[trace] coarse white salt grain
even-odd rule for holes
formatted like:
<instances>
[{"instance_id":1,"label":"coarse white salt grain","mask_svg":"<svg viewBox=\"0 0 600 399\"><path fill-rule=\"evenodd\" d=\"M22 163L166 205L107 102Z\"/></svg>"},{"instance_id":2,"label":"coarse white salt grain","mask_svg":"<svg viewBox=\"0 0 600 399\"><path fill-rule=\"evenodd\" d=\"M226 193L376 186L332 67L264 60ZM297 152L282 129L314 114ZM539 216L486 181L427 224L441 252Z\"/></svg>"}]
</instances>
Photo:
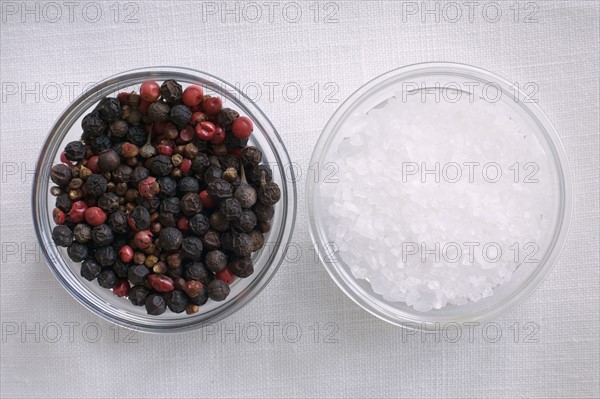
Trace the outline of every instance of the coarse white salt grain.
<instances>
[{"instance_id":1,"label":"coarse white salt grain","mask_svg":"<svg viewBox=\"0 0 600 399\"><path fill-rule=\"evenodd\" d=\"M397 96L365 114L355 114L341 127L346 137L339 144L335 157L338 171L336 183L321 183L319 188L325 209L324 222L338 249L338 255L349 267L355 278L368 280L374 292L391 302L403 302L421 312L479 300L493 294L493 288L510 280L516 268L531 251L526 244L538 245L536 252L538 259L544 251L539 244L544 232L550 228L550 205L551 187L549 181L550 160L536 136L514 120L497 105L478 98L473 101L466 97L455 103L430 101L424 102L417 96Z\"/></svg>"}]
</instances>

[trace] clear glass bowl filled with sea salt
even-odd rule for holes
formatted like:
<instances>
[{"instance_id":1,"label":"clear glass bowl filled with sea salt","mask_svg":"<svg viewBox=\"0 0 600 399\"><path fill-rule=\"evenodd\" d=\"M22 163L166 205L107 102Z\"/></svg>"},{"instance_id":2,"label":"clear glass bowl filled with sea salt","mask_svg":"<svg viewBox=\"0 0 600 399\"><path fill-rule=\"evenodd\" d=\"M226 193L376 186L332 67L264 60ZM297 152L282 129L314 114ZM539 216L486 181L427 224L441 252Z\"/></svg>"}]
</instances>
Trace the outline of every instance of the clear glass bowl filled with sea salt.
<instances>
[{"instance_id":1,"label":"clear glass bowl filled with sea salt","mask_svg":"<svg viewBox=\"0 0 600 399\"><path fill-rule=\"evenodd\" d=\"M311 237L323 264L335 282L356 303L383 320L409 328L438 329L450 323L478 322L495 318L531 293L556 263L567 235L572 209L571 180L568 162L557 132L537 104L535 84L523 87L481 69L461 64L428 63L409 66L388 72L363 86L341 105L327 124L316 146L310 165L326 172L306 184Z\"/></svg>"}]
</instances>

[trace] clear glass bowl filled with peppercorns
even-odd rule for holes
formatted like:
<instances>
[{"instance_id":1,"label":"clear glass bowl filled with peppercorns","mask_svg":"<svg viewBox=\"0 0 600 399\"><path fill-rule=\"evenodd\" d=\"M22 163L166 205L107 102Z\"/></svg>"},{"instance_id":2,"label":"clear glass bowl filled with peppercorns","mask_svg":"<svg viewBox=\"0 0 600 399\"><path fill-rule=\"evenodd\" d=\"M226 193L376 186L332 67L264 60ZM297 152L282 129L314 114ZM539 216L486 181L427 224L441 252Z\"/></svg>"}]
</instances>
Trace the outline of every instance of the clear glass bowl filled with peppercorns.
<instances>
[{"instance_id":1,"label":"clear glass bowl filled with peppercorns","mask_svg":"<svg viewBox=\"0 0 600 399\"><path fill-rule=\"evenodd\" d=\"M212 75L191 69L171 67L152 67L124 72L102 81L74 101L63 113L52 128L39 157L32 199L34 221L37 235L51 271L71 295L93 312L110 321L126 327L149 332L175 332L198 328L231 314L247 303L265 287L281 264L294 227L296 204L295 180L282 168L291 162L284 145L272 124L260 109L235 87Z\"/></svg>"}]
</instances>

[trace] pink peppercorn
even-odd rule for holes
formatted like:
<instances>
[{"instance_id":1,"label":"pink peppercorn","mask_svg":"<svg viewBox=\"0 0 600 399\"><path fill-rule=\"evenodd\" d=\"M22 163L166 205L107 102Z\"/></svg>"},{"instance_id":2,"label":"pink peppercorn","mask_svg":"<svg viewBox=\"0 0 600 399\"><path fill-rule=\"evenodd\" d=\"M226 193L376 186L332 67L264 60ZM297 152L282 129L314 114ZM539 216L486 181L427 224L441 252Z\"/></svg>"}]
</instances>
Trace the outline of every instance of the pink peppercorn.
<instances>
[{"instance_id":1,"label":"pink peppercorn","mask_svg":"<svg viewBox=\"0 0 600 399\"><path fill-rule=\"evenodd\" d=\"M104 223L107 217L105 212L101 208L97 207L91 207L85 210L85 218L86 222L92 226L98 226Z\"/></svg>"},{"instance_id":2,"label":"pink peppercorn","mask_svg":"<svg viewBox=\"0 0 600 399\"><path fill-rule=\"evenodd\" d=\"M149 247L152 243L152 239L153 235L149 230L143 230L138 232L137 232L134 237L134 246L140 249L145 249Z\"/></svg>"}]
</instances>

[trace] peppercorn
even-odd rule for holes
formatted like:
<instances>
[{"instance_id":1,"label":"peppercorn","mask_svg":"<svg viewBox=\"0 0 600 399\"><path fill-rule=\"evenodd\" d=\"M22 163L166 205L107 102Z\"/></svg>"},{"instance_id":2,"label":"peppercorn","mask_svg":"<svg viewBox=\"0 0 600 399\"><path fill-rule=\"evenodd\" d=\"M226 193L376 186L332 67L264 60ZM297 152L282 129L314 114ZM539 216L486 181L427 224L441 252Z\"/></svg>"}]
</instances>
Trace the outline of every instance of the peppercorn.
<instances>
[{"instance_id":1,"label":"peppercorn","mask_svg":"<svg viewBox=\"0 0 600 399\"><path fill-rule=\"evenodd\" d=\"M71 190L75 190L80 189L83 183L83 180L79 178L73 178L69 183L68 188Z\"/></svg>"},{"instance_id":2,"label":"peppercorn","mask_svg":"<svg viewBox=\"0 0 600 399\"><path fill-rule=\"evenodd\" d=\"M88 246L77 242L74 242L68 247L67 251L69 258L75 262L80 262L86 259L89 254L88 250Z\"/></svg>"},{"instance_id":3,"label":"peppercorn","mask_svg":"<svg viewBox=\"0 0 600 399\"><path fill-rule=\"evenodd\" d=\"M251 251L254 252L260 250L264 245L264 236L263 232L260 231L255 229L256 230L253 230L249 233L251 241Z\"/></svg>"},{"instance_id":4,"label":"peppercorn","mask_svg":"<svg viewBox=\"0 0 600 399\"><path fill-rule=\"evenodd\" d=\"M117 259L117 254L115 250L112 246L104 246L106 247L97 248L94 254L95 258L102 267L111 266Z\"/></svg>"},{"instance_id":5,"label":"peppercorn","mask_svg":"<svg viewBox=\"0 0 600 399\"><path fill-rule=\"evenodd\" d=\"M217 232L213 230L208 230L201 238L202 242L204 246L207 250L214 250L220 248L221 246L220 234Z\"/></svg>"},{"instance_id":6,"label":"peppercorn","mask_svg":"<svg viewBox=\"0 0 600 399\"><path fill-rule=\"evenodd\" d=\"M240 202L236 199L232 198L227 198L221 202L220 207L220 211L227 219L231 221L236 219L241 215L242 209Z\"/></svg>"},{"instance_id":7,"label":"peppercorn","mask_svg":"<svg viewBox=\"0 0 600 399\"><path fill-rule=\"evenodd\" d=\"M254 272L253 263L250 257L246 256L247 257L238 257L232 260L229 265L229 269L233 275L241 278L245 278L250 276Z\"/></svg>"},{"instance_id":8,"label":"peppercorn","mask_svg":"<svg viewBox=\"0 0 600 399\"><path fill-rule=\"evenodd\" d=\"M262 203L268 205L272 205L276 203L280 200L281 194L280 188L276 183L272 182L268 182L263 178L261 181L261 185L258 191L258 200Z\"/></svg>"},{"instance_id":9,"label":"peppercorn","mask_svg":"<svg viewBox=\"0 0 600 399\"><path fill-rule=\"evenodd\" d=\"M261 222L259 223L258 224L258 229L261 233L265 234L269 232L271 228L271 224L268 222Z\"/></svg>"},{"instance_id":10,"label":"peppercorn","mask_svg":"<svg viewBox=\"0 0 600 399\"><path fill-rule=\"evenodd\" d=\"M167 227L175 227L176 225L176 219L174 214L169 212L163 212L158 216L158 220L161 225L161 229Z\"/></svg>"},{"instance_id":11,"label":"peppercorn","mask_svg":"<svg viewBox=\"0 0 600 399\"><path fill-rule=\"evenodd\" d=\"M271 205L266 205L262 203L258 202L254 207L253 210L257 218L258 223L259 222L267 222L271 220L273 218L274 214L274 207Z\"/></svg>"},{"instance_id":12,"label":"peppercorn","mask_svg":"<svg viewBox=\"0 0 600 399\"><path fill-rule=\"evenodd\" d=\"M273 171L266 165L256 165L254 166L248 166L246 170L246 175L250 183L256 184L260 184L261 178L264 172L265 176L265 179L267 182L272 181Z\"/></svg>"},{"instance_id":13,"label":"peppercorn","mask_svg":"<svg viewBox=\"0 0 600 399\"><path fill-rule=\"evenodd\" d=\"M134 258L133 260L134 264L139 265L143 265L146 257L144 253L138 251L134 253Z\"/></svg>"},{"instance_id":14,"label":"peppercorn","mask_svg":"<svg viewBox=\"0 0 600 399\"><path fill-rule=\"evenodd\" d=\"M128 297L131 303L136 306L141 306L145 304L146 299L150 292L145 286L141 285L135 285L130 288Z\"/></svg>"},{"instance_id":15,"label":"peppercorn","mask_svg":"<svg viewBox=\"0 0 600 399\"><path fill-rule=\"evenodd\" d=\"M238 200L242 207L243 208L251 208L257 201L257 193L255 189L249 184L244 182L241 182L236 190L235 189L234 198Z\"/></svg>"},{"instance_id":16,"label":"peppercorn","mask_svg":"<svg viewBox=\"0 0 600 399\"><path fill-rule=\"evenodd\" d=\"M226 198L231 198L233 191L231 184L222 179L218 178L213 180L209 183L207 188L208 194L212 197L217 199L222 200Z\"/></svg>"},{"instance_id":17,"label":"peppercorn","mask_svg":"<svg viewBox=\"0 0 600 399\"><path fill-rule=\"evenodd\" d=\"M134 126L130 126L127 133L126 137L129 142L139 147L143 146L147 140L147 134L141 126L138 125ZM127 121L130 123L132 122Z\"/></svg>"},{"instance_id":18,"label":"peppercorn","mask_svg":"<svg viewBox=\"0 0 600 399\"><path fill-rule=\"evenodd\" d=\"M92 240L94 244L98 247L106 246L112 243L114 239L114 236L112 230L107 224L102 224L97 226L92 229Z\"/></svg>"},{"instance_id":19,"label":"peppercorn","mask_svg":"<svg viewBox=\"0 0 600 399\"><path fill-rule=\"evenodd\" d=\"M127 122L131 125L138 125L141 119L142 119L142 115L139 109L133 108L131 108L127 114L125 118ZM120 116L123 117L123 115Z\"/></svg>"},{"instance_id":20,"label":"peppercorn","mask_svg":"<svg viewBox=\"0 0 600 399\"><path fill-rule=\"evenodd\" d=\"M71 245L73 241L73 233L71 229L65 225L58 225L53 228L52 237L56 245L64 247L67 247Z\"/></svg>"},{"instance_id":21,"label":"peppercorn","mask_svg":"<svg viewBox=\"0 0 600 399\"><path fill-rule=\"evenodd\" d=\"M220 112L218 113L217 117L217 121L224 129L229 130L230 130L233 122L235 120L239 117L239 113L236 111L232 109L228 108L222 108Z\"/></svg>"},{"instance_id":22,"label":"peppercorn","mask_svg":"<svg viewBox=\"0 0 600 399\"><path fill-rule=\"evenodd\" d=\"M84 159L86 151L86 147L82 142L78 141L74 141L69 143L65 147L65 155L68 160L73 161L79 161Z\"/></svg>"},{"instance_id":23,"label":"peppercorn","mask_svg":"<svg viewBox=\"0 0 600 399\"><path fill-rule=\"evenodd\" d=\"M83 261L81 265L80 274L82 277L89 281L94 281L100 273L102 269L100 265L92 258L88 258Z\"/></svg>"},{"instance_id":24,"label":"peppercorn","mask_svg":"<svg viewBox=\"0 0 600 399\"><path fill-rule=\"evenodd\" d=\"M120 199L116 194L112 193L106 193L102 194L98 200L98 206L103 210L110 213L115 211L119 209L119 205Z\"/></svg>"},{"instance_id":25,"label":"peppercorn","mask_svg":"<svg viewBox=\"0 0 600 399\"><path fill-rule=\"evenodd\" d=\"M206 268L203 263L198 261L194 261L186 264L183 267L183 275L186 280L195 280L199 281L206 286L210 282L212 274Z\"/></svg>"},{"instance_id":26,"label":"peppercorn","mask_svg":"<svg viewBox=\"0 0 600 399\"><path fill-rule=\"evenodd\" d=\"M218 211L211 213L210 222L210 227L215 230L219 232L223 232L227 230L229 227L229 221L225 215L219 211Z\"/></svg>"},{"instance_id":27,"label":"peppercorn","mask_svg":"<svg viewBox=\"0 0 600 399\"><path fill-rule=\"evenodd\" d=\"M50 190L51 195L56 197L60 195L62 192L61 188L57 186L52 186Z\"/></svg>"},{"instance_id":28,"label":"peppercorn","mask_svg":"<svg viewBox=\"0 0 600 399\"><path fill-rule=\"evenodd\" d=\"M167 263L170 268L173 269L177 269L181 267L182 262L182 258L180 253L178 252L174 252L176 253L169 254L166 258Z\"/></svg>"},{"instance_id":29,"label":"peppercorn","mask_svg":"<svg viewBox=\"0 0 600 399\"><path fill-rule=\"evenodd\" d=\"M121 108L119 101L113 97L106 97L101 100L95 108L94 111L98 113L99 117L106 122L111 122L119 116Z\"/></svg>"},{"instance_id":30,"label":"peppercorn","mask_svg":"<svg viewBox=\"0 0 600 399\"><path fill-rule=\"evenodd\" d=\"M99 174L93 174L85 181L84 188L87 194L92 196L97 197L101 195L106 191L108 182L105 177Z\"/></svg>"},{"instance_id":31,"label":"peppercorn","mask_svg":"<svg viewBox=\"0 0 600 399\"><path fill-rule=\"evenodd\" d=\"M114 286L112 291L114 295L121 297L123 297L128 296L130 288L129 283L125 280L118 280Z\"/></svg>"},{"instance_id":32,"label":"peppercorn","mask_svg":"<svg viewBox=\"0 0 600 399\"><path fill-rule=\"evenodd\" d=\"M188 303L188 299L186 295L183 291L178 290L174 290L166 295L166 300L168 308L175 313L181 313L185 310Z\"/></svg>"},{"instance_id":33,"label":"peppercorn","mask_svg":"<svg viewBox=\"0 0 600 399\"><path fill-rule=\"evenodd\" d=\"M112 136L119 138L123 137L127 134L129 127L128 123L125 121L121 119L116 119L110 124L109 129L110 132Z\"/></svg>"},{"instance_id":34,"label":"peppercorn","mask_svg":"<svg viewBox=\"0 0 600 399\"><path fill-rule=\"evenodd\" d=\"M214 280L208 285L207 289L209 298L216 301L223 301L229 295L230 291L230 287L224 282L220 280Z\"/></svg>"},{"instance_id":35,"label":"peppercorn","mask_svg":"<svg viewBox=\"0 0 600 399\"><path fill-rule=\"evenodd\" d=\"M199 236L205 234L208 230L210 226L210 222L208 218L204 215L199 213L189 218L189 226L193 233Z\"/></svg>"},{"instance_id":36,"label":"peppercorn","mask_svg":"<svg viewBox=\"0 0 600 399\"><path fill-rule=\"evenodd\" d=\"M205 96L205 97L202 103L202 107L204 111L207 115L216 115L221 111L222 107L222 102L221 98L217 97Z\"/></svg>"},{"instance_id":37,"label":"peppercorn","mask_svg":"<svg viewBox=\"0 0 600 399\"><path fill-rule=\"evenodd\" d=\"M111 289L114 287L117 282L117 278L115 274L112 270L113 269L103 269L97 278L98 278L98 282L100 286L104 288Z\"/></svg>"},{"instance_id":38,"label":"peppercorn","mask_svg":"<svg viewBox=\"0 0 600 399\"><path fill-rule=\"evenodd\" d=\"M210 163L208 157L205 153L199 153L192 159L191 170L195 173L201 176L203 176L205 171L210 165Z\"/></svg>"},{"instance_id":39,"label":"peppercorn","mask_svg":"<svg viewBox=\"0 0 600 399\"><path fill-rule=\"evenodd\" d=\"M127 278L128 274L129 264L125 262L124 263L121 259L117 259L117 260L112 267L113 270L116 275L121 278Z\"/></svg>"},{"instance_id":40,"label":"peppercorn","mask_svg":"<svg viewBox=\"0 0 600 399\"><path fill-rule=\"evenodd\" d=\"M174 251L178 249L182 246L183 237L181 231L173 227L168 227L160 230L160 246L162 250L167 251Z\"/></svg>"},{"instance_id":41,"label":"peppercorn","mask_svg":"<svg viewBox=\"0 0 600 399\"><path fill-rule=\"evenodd\" d=\"M206 183L209 183L216 179L220 179L222 176L223 172L221 168L213 165L214 166L209 166L205 171L204 175L204 179Z\"/></svg>"},{"instance_id":42,"label":"peppercorn","mask_svg":"<svg viewBox=\"0 0 600 399\"><path fill-rule=\"evenodd\" d=\"M134 230L138 231L147 229L150 225L151 221L149 210L142 206L136 206L133 210L129 215L128 222L129 226Z\"/></svg>"},{"instance_id":43,"label":"peppercorn","mask_svg":"<svg viewBox=\"0 0 600 399\"><path fill-rule=\"evenodd\" d=\"M165 121L169 118L170 107L168 104L160 102L155 102L149 105L148 112L148 117L152 122Z\"/></svg>"},{"instance_id":44,"label":"peppercorn","mask_svg":"<svg viewBox=\"0 0 600 399\"><path fill-rule=\"evenodd\" d=\"M56 197L55 206L61 210L65 212L69 212L71 208L72 204L72 201L67 193L62 193Z\"/></svg>"},{"instance_id":45,"label":"peppercorn","mask_svg":"<svg viewBox=\"0 0 600 399\"><path fill-rule=\"evenodd\" d=\"M128 279L132 284L137 285L144 285L146 277L150 274L150 270L146 266L142 265L134 265L129 267L127 275Z\"/></svg>"},{"instance_id":46,"label":"peppercorn","mask_svg":"<svg viewBox=\"0 0 600 399\"><path fill-rule=\"evenodd\" d=\"M158 194L160 190L160 186L155 177L150 176L146 178L139 182L138 186L138 190L141 196L147 199L152 199Z\"/></svg>"},{"instance_id":47,"label":"peppercorn","mask_svg":"<svg viewBox=\"0 0 600 399\"><path fill-rule=\"evenodd\" d=\"M152 271L157 274L163 274L167 272L168 270L166 263L162 261L158 261L152 267Z\"/></svg>"},{"instance_id":48,"label":"peppercorn","mask_svg":"<svg viewBox=\"0 0 600 399\"><path fill-rule=\"evenodd\" d=\"M148 314L153 315L159 315L163 314L166 310L166 304L165 300L161 295L155 294L151 294L147 296L145 303L145 307Z\"/></svg>"},{"instance_id":49,"label":"peppercorn","mask_svg":"<svg viewBox=\"0 0 600 399\"><path fill-rule=\"evenodd\" d=\"M227 256L222 251L218 250L214 250L207 253L205 257L205 262L207 269L214 273L217 273L224 269L227 265Z\"/></svg>"},{"instance_id":50,"label":"peppercorn","mask_svg":"<svg viewBox=\"0 0 600 399\"><path fill-rule=\"evenodd\" d=\"M247 139L249 138L239 138L235 136L231 133L227 133L225 139L225 143L229 148L238 149L244 148L247 144L249 140Z\"/></svg>"},{"instance_id":51,"label":"peppercorn","mask_svg":"<svg viewBox=\"0 0 600 399\"><path fill-rule=\"evenodd\" d=\"M223 179L229 183L233 183L237 180L238 176L237 169L231 167L224 170L223 175Z\"/></svg>"},{"instance_id":52,"label":"peppercorn","mask_svg":"<svg viewBox=\"0 0 600 399\"><path fill-rule=\"evenodd\" d=\"M251 238L249 234L243 233L237 234L233 233L232 249L235 254L239 256L247 256L251 255L253 246Z\"/></svg>"},{"instance_id":53,"label":"peppercorn","mask_svg":"<svg viewBox=\"0 0 600 399\"><path fill-rule=\"evenodd\" d=\"M61 164L57 164L52 167L50 175L51 180L56 184L60 186L64 186L68 185L72 178L71 169L67 165Z\"/></svg>"},{"instance_id":54,"label":"peppercorn","mask_svg":"<svg viewBox=\"0 0 600 399\"><path fill-rule=\"evenodd\" d=\"M187 216L191 216L202 211L202 203L198 194L194 193L187 193L181 198L180 205L182 213Z\"/></svg>"},{"instance_id":55,"label":"peppercorn","mask_svg":"<svg viewBox=\"0 0 600 399\"><path fill-rule=\"evenodd\" d=\"M151 274L146 277L146 280L153 289L159 292L169 292L173 291L174 287L173 280L165 275L157 274Z\"/></svg>"},{"instance_id":56,"label":"peppercorn","mask_svg":"<svg viewBox=\"0 0 600 399\"><path fill-rule=\"evenodd\" d=\"M199 311L199 306L201 306L205 304L208 300L208 293L207 289L204 289L202 293L199 295L195 297L190 297L189 299L190 305L187 306L197 306Z\"/></svg>"},{"instance_id":57,"label":"peppercorn","mask_svg":"<svg viewBox=\"0 0 600 399\"><path fill-rule=\"evenodd\" d=\"M136 248L144 250L145 249L149 248L152 244L152 240L153 234L148 230L141 230L136 233L133 240L133 244Z\"/></svg>"},{"instance_id":58,"label":"peppercorn","mask_svg":"<svg viewBox=\"0 0 600 399\"><path fill-rule=\"evenodd\" d=\"M118 167L120 163L120 159L118 154L112 149L107 149L99 153L98 158L98 165L102 171L108 172L112 171Z\"/></svg>"},{"instance_id":59,"label":"peppercorn","mask_svg":"<svg viewBox=\"0 0 600 399\"><path fill-rule=\"evenodd\" d=\"M163 213L171 213L176 214L180 212L180 202L179 198L175 197L167 197L169 198L165 198L161 201L160 208L160 212Z\"/></svg>"},{"instance_id":60,"label":"peppercorn","mask_svg":"<svg viewBox=\"0 0 600 399\"><path fill-rule=\"evenodd\" d=\"M257 165L261 163L262 157L262 151L256 147L248 146L242 150L242 153L240 158L242 163L245 165Z\"/></svg>"},{"instance_id":61,"label":"peppercorn","mask_svg":"<svg viewBox=\"0 0 600 399\"><path fill-rule=\"evenodd\" d=\"M114 212L109 215L107 223L114 232L120 234L124 234L128 232L128 227L127 216L123 211L119 210Z\"/></svg>"},{"instance_id":62,"label":"peppercorn","mask_svg":"<svg viewBox=\"0 0 600 399\"><path fill-rule=\"evenodd\" d=\"M178 191L182 194L191 193L198 193L200 189L198 180L196 178L187 176L188 177L183 177L179 182L177 186Z\"/></svg>"},{"instance_id":63,"label":"peppercorn","mask_svg":"<svg viewBox=\"0 0 600 399\"><path fill-rule=\"evenodd\" d=\"M93 112L86 115L82 120L82 129L85 134L89 137L93 137L101 135L105 133L106 127L105 122L101 118L98 112Z\"/></svg>"},{"instance_id":64,"label":"peppercorn","mask_svg":"<svg viewBox=\"0 0 600 399\"><path fill-rule=\"evenodd\" d=\"M89 225L82 223L80 223L75 226L73 230L73 237L75 241L81 244L84 244L88 242L91 238L92 231Z\"/></svg>"},{"instance_id":65,"label":"peppercorn","mask_svg":"<svg viewBox=\"0 0 600 399\"><path fill-rule=\"evenodd\" d=\"M194 260L199 260L202 256L203 244L200 238L191 236L183 239L181 243L181 247L182 257Z\"/></svg>"},{"instance_id":66,"label":"peppercorn","mask_svg":"<svg viewBox=\"0 0 600 399\"><path fill-rule=\"evenodd\" d=\"M186 105L180 104L182 105L176 105L171 108L170 115L170 120L180 129L187 125L191 117L192 113L190 109Z\"/></svg>"},{"instance_id":67,"label":"peppercorn","mask_svg":"<svg viewBox=\"0 0 600 399\"><path fill-rule=\"evenodd\" d=\"M200 308L198 305L190 304L188 304L185 309L187 315L190 315L199 312Z\"/></svg>"},{"instance_id":68,"label":"peppercorn","mask_svg":"<svg viewBox=\"0 0 600 399\"><path fill-rule=\"evenodd\" d=\"M181 85L174 80L165 80L160 87L160 92L162 97L166 102L171 103L176 103L181 101L182 97L183 90Z\"/></svg>"},{"instance_id":69,"label":"peppercorn","mask_svg":"<svg viewBox=\"0 0 600 399\"><path fill-rule=\"evenodd\" d=\"M173 165L170 158L166 156L162 155L158 155L151 159L150 165L149 169L154 176L160 177L169 175L173 168Z\"/></svg>"},{"instance_id":70,"label":"peppercorn","mask_svg":"<svg viewBox=\"0 0 600 399\"><path fill-rule=\"evenodd\" d=\"M104 150L110 149L112 143L110 138L105 135L101 135L86 140L86 142L89 146L93 154L98 154Z\"/></svg>"},{"instance_id":71,"label":"peppercorn","mask_svg":"<svg viewBox=\"0 0 600 399\"><path fill-rule=\"evenodd\" d=\"M248 210L243 210L237 220L233 221L232 227L239 231L242 231L248 233L253 230L257 223L256 215L252 211Z\"/></svg>"}]
</instances>

